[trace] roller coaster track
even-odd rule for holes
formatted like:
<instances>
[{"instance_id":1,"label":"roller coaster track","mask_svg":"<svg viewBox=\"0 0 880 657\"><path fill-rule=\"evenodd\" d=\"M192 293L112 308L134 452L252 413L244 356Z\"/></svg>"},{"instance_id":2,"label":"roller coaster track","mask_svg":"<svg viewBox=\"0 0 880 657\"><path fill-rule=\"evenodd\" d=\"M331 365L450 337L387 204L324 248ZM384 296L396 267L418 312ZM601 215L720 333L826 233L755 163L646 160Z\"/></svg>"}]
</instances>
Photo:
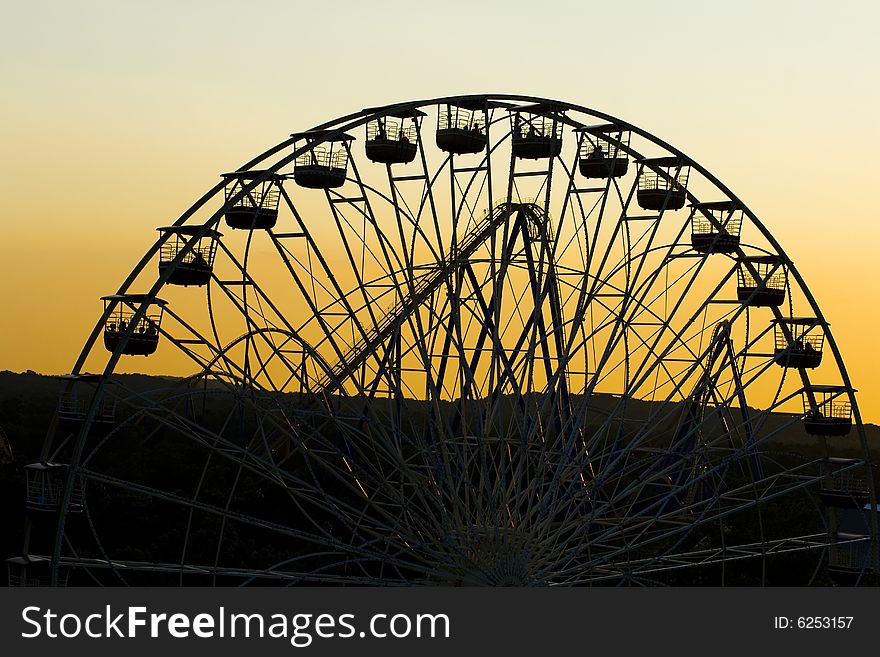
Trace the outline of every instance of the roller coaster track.
<instances>
[{"instance_id":1,"label":"roller coaster track","mask_svg":"<svg viewBox=\"0 0 880 657\"><path fill-rule=\"evenodd\" d=\"M449 280L462 267L467 264L471 257L515 211L527 216L517 217L517 221L528 220L537 221L545 219L539 207L529 203L512 203L504 202L490 209L479 223L460 242L453 257L448 257L427 272L411 287L408 295L404 296L392 307L383 313L382 319L351 347L329 372L316 382L312 392L319 397L332 394L367 361L369 357L377 352L378 347L391 337L401 324L428 300L432 294Z\"/></svg>"}]
</instances>

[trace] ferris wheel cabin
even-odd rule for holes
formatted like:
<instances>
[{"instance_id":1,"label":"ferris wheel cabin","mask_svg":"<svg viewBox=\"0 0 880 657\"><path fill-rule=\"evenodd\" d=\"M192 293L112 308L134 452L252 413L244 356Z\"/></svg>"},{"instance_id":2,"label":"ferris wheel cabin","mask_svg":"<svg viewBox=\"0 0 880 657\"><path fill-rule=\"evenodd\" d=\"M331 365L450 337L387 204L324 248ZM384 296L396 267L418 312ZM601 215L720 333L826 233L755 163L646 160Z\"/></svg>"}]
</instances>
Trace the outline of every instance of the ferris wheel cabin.
<instances>
[{"instance_id":1,"label":"ferris wheel cabin","mask_svg":"<svg viewBox=\"0 0 880 657\"><path fill-rule=\"evenodd\" d=\"M52 569L50 560L40 556L26 555L7 559L8 583L10 587L48 587L52 585L51 576ZM57 585L62 587L67 585L68 570L59 570L57 581Z\"/></svg>"},{"instance_id":2,"label":"ferris wheel cabin","mask_svg":"<svg viewBox=\"0 0 880 657\"><path fill-rule=\"evenodd\" d=\"M58 511L62 505L69 472L69 466L65 464L46 462L27 464L24 468L26 476L26 489L27 493L26 506L29 510L38 511ZM76 477L68 502L67 511L72 512L81 512L83 507L83 490L80 479Z\"/></svg>"},{"instance_id":3,"label":"ferris wheel cabin","mask_svg":"<svg viewBox=\"0 0 880 657\"><path fill-rule=\"evenodd\" d=\"M835 437L846 436L852 429L852 407L849 397L850 390L843 386L834 386L812 385L802 393L804 412L804 427L808 435L816 436Z\"/></svg>"},{"instance_id":4,"label":"ferris wheel cabin","mask_svg":"<svg viewBox=\"0 0 880 657\"><path fill-rule=\"evenodd\" d=\"M416 109L409 109L399 112L394 112L374 118L367 123L367 136L365 146L366 157L373 162L387 164L403 164L412 162L415 158L417 152L418 136L418 129L421 119L426 113Z\"/></svg>"},{"instance_id":5,"label":"ferris wheel cabin","mask_svg":"<svg viewBox=\"0 0 880 657\"><path fill-rule=\"evenodd\" d=\"M860 533L842 532L836 532L833 537L834 541L830 547L827 569L829 574L837 584L845 586L856 586L863 580L864 574L880 572L880 560L871 539L871 531L863 520L860 524L864 528ZM876 505L867 504L859 511L860 515L867 516L871 513L880 513L880 508Z\"/></svg>"},{"instance_id":6,"label":"ferris wheel cabin","mask_svg":"<svg viewBox=\"0 0 880 657\"><path fill-rule=\"evenodd\" d=\"M738 249L740 242L740 235L743 217L743 210L733 201L721 201L717 202L697 203L692 205L691 228L691 242L693 249L701 253L733 253Z\"/></svg>"},{"instance_id":7,"label":"ferris wheel cabin","mask_svg":"<svg viewBox=\"0 0 880 657\"><path fill-rule=\"evenodd\" d=\"M774 333L775 340L774 361L782 367L812 369L818 367L821 363L825 336L822 330L822 326L817 318L785 318L775 322Z\"/></svg>"},{"instance_id":8,"label":"ferris wheel cabin","mask_svg":"<svg viewBox=\"0 0 880 657\"><path fill-rule=\"evenodd\" d=\"M478 153L486 149L488 141L487 127L489 109L500 106L500 104L485 100L468 101L462 100L438 105L438 127L436 133L436 141L437 147L446 152L457 155Z\"/></svg>"},{"instance_id":9,"label":"ferris wheel cabin","mask_svg":"<svg viewBox=\"0 0 880 657\"><path fill-rule=\"evenodd\" d=\"M582 133L578 161L578 165L581 175L589 179L604 179L621 177L627 173L629 160L626 153L630 140L630 131L614 124L594 125L576 129L575 133Z\"/></svg>"},{"instance_id":10,"label":"ferris wheel cabin","mask_svg":"<svg viewBox=\"0 0 880 657\"><path fill-rule=\"evenodd\" d=\"M156 298L152 298L148 295L114 295L103 297L107 317L104 328L104 344L107 351L114 352L121 346L121 354L149 356L156 351L159 339L159 331L166 301ZM135 317L143 305L147 306L137 320Z\"/></svg>"},{"instance_id":11,"label":"ferris wheel cabin","mask_svg":"<svg viewBox=\"0 0 880 657\"><path fill-rule=\"evenodd\" d=\"M293 178L296 184L304 188L313 189L329 189L341 187L346 180L349 155L348 143L355 138L347 134L331 131L317 130L290 135L297 140L306 139L309 148L295 159Z\"/></svg>"},{"instance_id":12,"label":"ferris wheel cabin","mask_svg":"<svg viewBox=\"0 0 880 657\"><path fill-rule=\"evenodd\" d=\"M860 509L870 501L870 486L864 471L865 461L860 459L833 457L827 457L819 464L824 477L821 484L819 494L824 504L839 508L851 508Z\"/></svg>"},{"instance_id":13,"label":"ferris wheel cabin","mask_svg":"<svg viewBox=\"0 0 880 657\"><path fill-rule=\"evenodd\" d=\"M776 256L755 256L740 259L738 263L737 276L738 280L737 295L738 301L750 307L778 307L784 302L787 288L787 269L782 259Z\"/></svg>"},{"instance_id":14,"label":"ferris wheel cabin","mask_svg":"<svg viewBox=\"0 0 880 657\"><path fill-rule=\"evenodd\" d=\"M562 132L564 117L564 110L558 105L551 103L540 103L531 105L510 108L512 125L511 146L514 157L524 159L540 159L551 158L559 155L562 147Z\"/></svg>"},{"instance_id":15,"label":"ferris wheel cabin","mask_svg":"<svg viewBox=\"0 0 880 657\"><path fill-rule=\"evenodd\" d=\"M157 229L164 238L160 251L159 264L159 276L168 274L167 283L171 285L188 286L204 286L211 280L213 265L217 247L217 241L222 235L218 232L194 226L182 226L162 227Z\"/></svg>"},{"instance_id":16,"label":"ferris wheel cabin","mask_svg":"<svg viewBox=\"0 0 880 657\"><path fill-rule=\"evenodd\" d=\"M643 209L651 211L678 210L684 207L686 199L686 192L690 167L677 156L640 159L641 168L637 196L638 205Z\"/></svg>"},{"instance_id":17,"label":"ferris wheel cabin","mask_svg":"<svg viewBox=\"0 0 880 657\"><path fill-rule=\"evenodd\" d=\"M69 430L76 430L86 421L96 386L102 379L101 375L87 374L71 374L57 377L67 383L61 392L56 410L56 416L60 426ZM112 426L115 422L116 412L116 400L105 393L98 401L92 419L92 427L104 427Z\"/></svg>"},{"instance_id":18,"label":"ferris wheel cabin","mask_svg":"<svg viewBox=\"0 0 880 657\"><path fill-rule=\"evenodd\" d=\"M279 195L278 184L280 177L268 171L241 171L223 174L226 184L225 196L227 205L225 212L226 223L230 228L247 230L270 229L276 224L278 216Z\"/></svg>"}]
</instances>

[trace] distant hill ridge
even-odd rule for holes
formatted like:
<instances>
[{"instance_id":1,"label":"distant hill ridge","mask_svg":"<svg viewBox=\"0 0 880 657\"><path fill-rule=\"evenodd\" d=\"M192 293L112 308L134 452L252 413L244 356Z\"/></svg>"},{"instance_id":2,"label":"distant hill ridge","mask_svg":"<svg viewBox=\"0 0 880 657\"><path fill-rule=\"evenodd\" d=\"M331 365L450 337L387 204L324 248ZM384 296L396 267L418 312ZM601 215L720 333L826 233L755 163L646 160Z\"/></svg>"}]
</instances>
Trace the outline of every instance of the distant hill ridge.
<instances>
[{"instance_id":1,"label":"distant hill ridge","mask_svg":"<svg viewBox=\"0 0 880 657\"><path fill-rule=\"evenodd\" d=\"M6 437L6 445L0 444L0 452L7 452L10 447L16 462L37 457L56 407L59 393L63 385L56 375L43 375L30 370L21 374L5 370L0 372L0 429ZM779 428L779 432L768 444L781 449L812 451L817 445L817 439L806 434L799 422L792 422L793 414L773 413L767 421L771 429ZM163 387L184 380L180 377L138 374L115 374L114 378L135 391L145 391ZM634 422L642 421L650 412L651 402L631 399L628 403L627 419ZM835 438L835 453L859 454L861 450L854 432L844 438ZM880 461L880 425L864 424L875 463ZM606 394L596 394L591 405L600 413L615 406L619 398Z\"/></svg>"}]
</instances>

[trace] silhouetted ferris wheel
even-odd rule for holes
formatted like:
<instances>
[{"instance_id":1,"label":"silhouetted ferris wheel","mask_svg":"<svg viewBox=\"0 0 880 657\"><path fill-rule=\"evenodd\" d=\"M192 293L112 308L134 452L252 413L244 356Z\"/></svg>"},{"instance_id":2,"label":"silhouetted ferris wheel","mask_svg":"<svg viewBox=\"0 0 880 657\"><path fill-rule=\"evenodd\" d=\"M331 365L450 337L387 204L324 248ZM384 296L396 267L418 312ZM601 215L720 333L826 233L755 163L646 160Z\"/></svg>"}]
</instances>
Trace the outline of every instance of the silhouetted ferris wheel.
<instances>
[{"instance_id":1,"label":"silhouetted ferris wheel","mask_svg":"<svg viewBox=\"0 0 880 657\"><path fill-rule=\"evenodd\" d=\"M640 583L808 583L830 571L856 580L877 566L877 531L860 508L875 501L867 447L850 381L826 320L799 274L764 224L722 183L680 151L628 122L568 103L511 95L471 95L370 108L296 134L233 171L167 228L111 296L68 377L41 462L29 466L28 537L22 557L9 564L13 583L245 584L258 583L561 585ZM137 355L150 356L192 376L162 381L117 373ZM815 438L814 453L792 454L780 439L796 431Z\"/></svg>"}]
</instances>

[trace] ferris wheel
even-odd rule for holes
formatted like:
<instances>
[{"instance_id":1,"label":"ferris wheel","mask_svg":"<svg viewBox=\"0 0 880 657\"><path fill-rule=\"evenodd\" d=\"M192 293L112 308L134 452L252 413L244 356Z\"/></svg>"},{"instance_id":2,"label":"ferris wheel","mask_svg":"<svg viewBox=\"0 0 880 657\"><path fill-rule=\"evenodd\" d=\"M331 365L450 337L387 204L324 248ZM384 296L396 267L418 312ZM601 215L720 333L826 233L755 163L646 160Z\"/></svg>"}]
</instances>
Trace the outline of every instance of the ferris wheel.
<instances>
[{"instance_id":1,"label":"ferris wheel","mask_svg":"<svg viewBox=\"0 0 880 657\"><path fill-rule=\"evenodd\" d=\"M861 509L876 502L866 441L853 389L828 323L796 268L768 229L740 199L689 156L634 125L594 110L558 101L511 95L472 95L402 103L359 111L290 137L228 174L160 235L105 305L64 386L41 462L28 466L28 517L23 555L10 561L11 583L239 585L265 583L512 585L811 583L832 573L854 583L877 569L877 526ZM177 379L121 375L141 367L140 355ZM794 433L814 444L802 453L783 447Z\"/></svg>"}]
</instances>

